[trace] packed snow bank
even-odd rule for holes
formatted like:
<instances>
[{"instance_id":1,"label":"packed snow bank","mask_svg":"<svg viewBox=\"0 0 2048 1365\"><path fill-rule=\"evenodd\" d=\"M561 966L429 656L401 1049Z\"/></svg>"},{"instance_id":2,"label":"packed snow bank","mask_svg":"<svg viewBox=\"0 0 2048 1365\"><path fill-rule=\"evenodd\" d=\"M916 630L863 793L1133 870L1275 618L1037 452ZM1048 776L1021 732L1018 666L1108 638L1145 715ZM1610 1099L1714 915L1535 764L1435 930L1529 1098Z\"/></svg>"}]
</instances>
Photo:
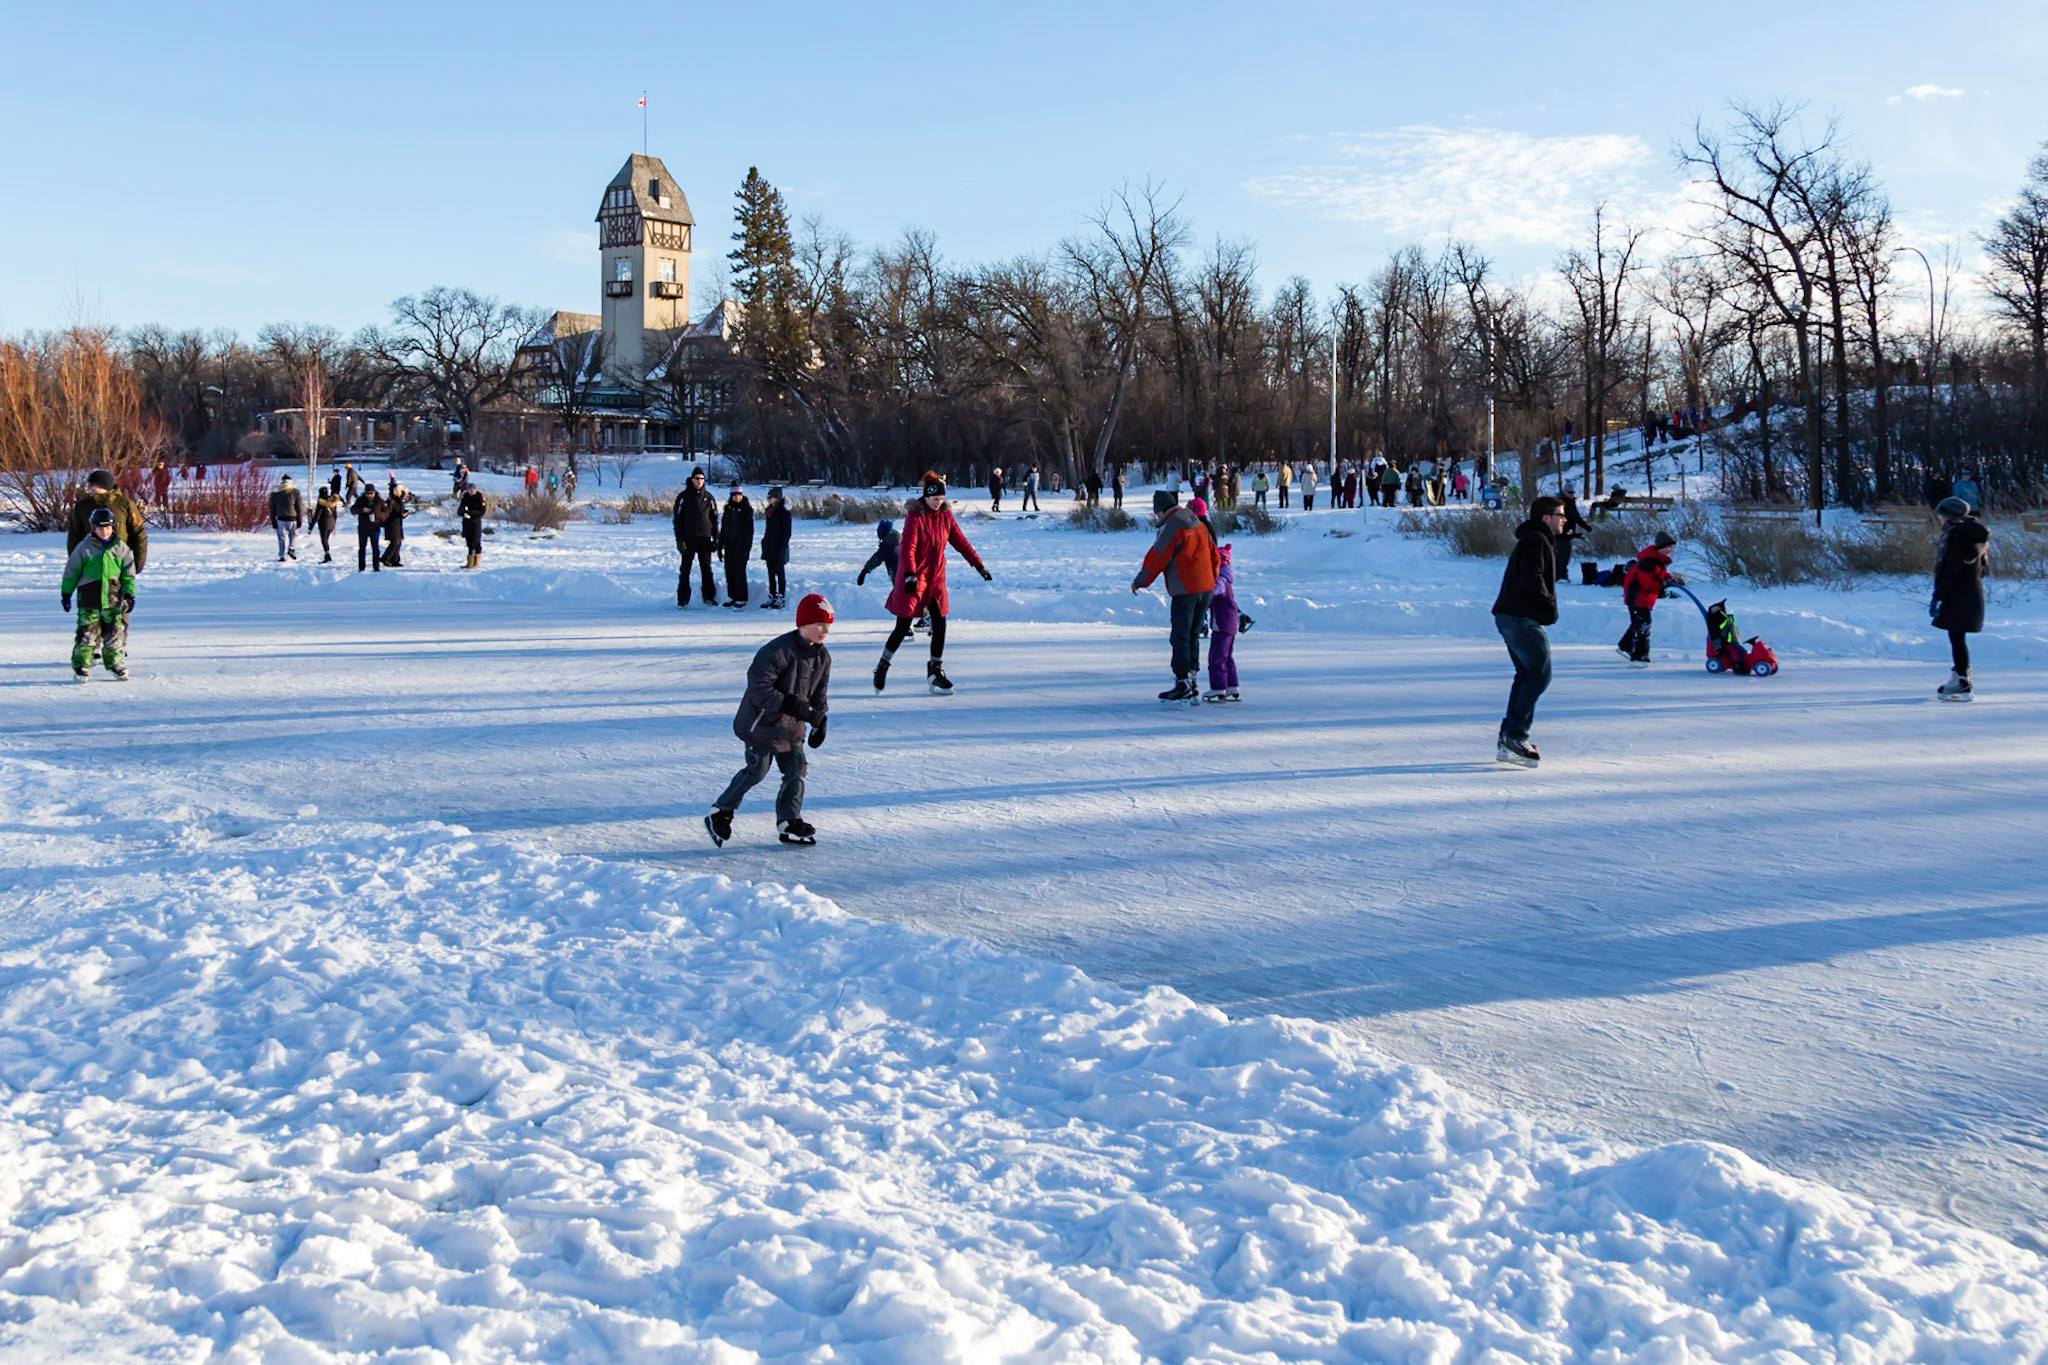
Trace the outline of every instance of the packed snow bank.
<instances>
[{"instance_id":1,"label":"packed snow bank","mask_svg":"<svg viewBox=\"0 0 2048 1365\"><path fill-rule=\"evenodd\" d=\"M408 1357L941 1359L1354 1358L1399 1360L1728 1358L2011 1360L2048 1350L2048 1297L2041 1260L1995 1239L1776 1176L1726 1148L1688 1143L1631 1154L1553 1136L1471 1102L1426 1070L1393 1066L1330 1028L1274 1019L1231 1021L1172 992L1105 989L1075 971L848 917L814 895L547 852L444 825L336 824L219 810L131 778L0 758L0 1080L0 1351L28 1357L78 1352Z\"/></svg>"}]
</instances>

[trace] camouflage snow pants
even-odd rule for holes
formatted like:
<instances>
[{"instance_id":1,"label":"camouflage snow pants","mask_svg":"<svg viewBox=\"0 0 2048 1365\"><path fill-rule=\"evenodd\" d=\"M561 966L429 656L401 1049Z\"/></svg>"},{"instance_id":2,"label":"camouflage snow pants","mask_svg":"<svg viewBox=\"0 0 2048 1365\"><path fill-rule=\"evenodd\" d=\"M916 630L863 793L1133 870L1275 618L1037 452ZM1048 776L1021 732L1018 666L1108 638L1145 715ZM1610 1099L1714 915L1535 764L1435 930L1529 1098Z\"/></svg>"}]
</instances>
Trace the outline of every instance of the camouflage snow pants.
<instances>
[{"instance_id":1,"label":"camouflage snow pants","mask_svg":"<svg viewBox=\"0 0 2048 1365\"><path fill-rule=\"evenodd\" d=\"M101 654L104 665L111 671L124 666L128 627L126 614L117 608L112 610L79 609L71 661L74 671L88 670L96 652Z\"/></svg>"}]
</instances>

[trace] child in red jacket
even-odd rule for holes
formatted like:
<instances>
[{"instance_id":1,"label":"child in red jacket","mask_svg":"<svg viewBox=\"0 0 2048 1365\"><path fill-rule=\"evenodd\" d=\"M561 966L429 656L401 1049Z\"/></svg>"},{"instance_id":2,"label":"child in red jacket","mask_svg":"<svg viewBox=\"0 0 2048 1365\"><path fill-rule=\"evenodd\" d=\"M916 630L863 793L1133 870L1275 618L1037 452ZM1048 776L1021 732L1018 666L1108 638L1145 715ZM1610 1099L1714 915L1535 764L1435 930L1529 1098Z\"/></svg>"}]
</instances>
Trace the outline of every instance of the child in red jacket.
<instances>
[{"instance_id":1,"label":"child in red jacket","mask_svg":"<svg viewBox=\"0 0 2048 1365\"><path fill-rule=\"evenodd\" d=\"M1635 667L1648 667L1650 663L1651 621L1653 609L1671 585L1684 583L1684 578L1670 571L1671 559L1670 551L1677 539L1667 531L1659 531L1652 545L1641 550L1624 577L1624 597L1629 617L1629 625L1616 647Z\"/></svg>"}]
</instances>

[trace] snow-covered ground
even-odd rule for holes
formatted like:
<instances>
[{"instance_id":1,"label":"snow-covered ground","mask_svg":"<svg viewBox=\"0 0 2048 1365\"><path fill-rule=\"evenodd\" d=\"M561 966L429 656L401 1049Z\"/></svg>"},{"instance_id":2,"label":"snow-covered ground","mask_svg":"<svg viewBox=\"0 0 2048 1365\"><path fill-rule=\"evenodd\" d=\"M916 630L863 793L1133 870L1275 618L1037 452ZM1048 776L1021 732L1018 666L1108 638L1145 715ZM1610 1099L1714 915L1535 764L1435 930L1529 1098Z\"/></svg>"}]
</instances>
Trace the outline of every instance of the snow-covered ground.
<instances>
[{"instance_id":1,"label":"snow-covered ground","mask_svg":"<svg viewBox=\"0 0 2048 1365\"><path fill-rule=\"evenodd\" d=\"M1697 666L1698 616L1660 612L1658 669L1619 669L1612 595L1569 588L1537 774L1490 763L1506 663L1486 615L1499 570L1391 532L1391 516L1317 512L1280 536L1240 541L1243 707L1166 710L1161 604L1126 589L1145 536L1071 533L1055 517L966 521L998 578L956 582L949 699L864 683L882 632L879 586L851 587L873 529L799 523L792 592L824 586L840 608L833 730L811 771L817 850L774 846L764 787L721 852L695 823L739 756L728 726L742 666L775 618L672 606L674 558L663 519L494 537L478 574L422 523L400 574L267 564L269 536L157 536L133 635L134 683L69 684L53 537L0 538L0 1080L0 1352L338 1354L845 1358L1613 1358L2025 1359L2048 1350L2041 1235L2048 1209L2048 1069L2041 1060L2048 911L2039 811L2048 792L2048 601L1998 586L1973 707L1932 703L1944 666L1913 583L1731 595L1744 623L1786 656L1777 679L1712 678Z\"/></svg>"}]
</instances>

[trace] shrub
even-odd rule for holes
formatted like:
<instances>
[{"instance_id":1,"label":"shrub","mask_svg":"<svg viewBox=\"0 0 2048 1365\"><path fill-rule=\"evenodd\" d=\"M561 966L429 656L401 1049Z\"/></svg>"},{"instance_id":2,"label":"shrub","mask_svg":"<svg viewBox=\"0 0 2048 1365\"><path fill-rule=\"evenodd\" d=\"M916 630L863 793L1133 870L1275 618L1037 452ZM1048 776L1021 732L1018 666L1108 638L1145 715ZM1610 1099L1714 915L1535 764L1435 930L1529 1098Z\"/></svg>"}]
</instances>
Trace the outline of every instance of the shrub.
<instances>
[{"instance_id":1,"label":"shrub","mask_svg":"<svg viewBox=\"0 0 2048 1365\"><path fill-rule=\"evenodd\" d=\"M542 490L506 500L498 504L497 511L500 519L535 530L559 530L569 521L581 518L582 512L557 495Z\"/></svg>"},{"instance_id":2,"label":"shrub","mask_svg":"<svg viewBox=\"0 0 2048 1365\"><path fill-rule=\"evenodd\" d=\"M1991 574L1994 578L2039 580L2048 578L2048 533L2024 531L2019 521L2002 521L1991 524L1992 538L1989 548ZM1932 541L1930 537L1930 555L1932 551Z\"/></svg>"},{"instance_id":3,"label":"shrub","mask_svg":"<svg viewBox=\"0 0 2048 1365\"><path fill-rule=\"evenodd\" d=\"M1276 533L1284 528L1285 523L1266 509L1254 506L1211 511L1210 523L1218 537L1238 534L1261 535Z\"/></svg>"},{"instance_id":4,"label":"shrub","mask_svg":"<svg viewBox=\"0 0 2048 1365\"><path fill-rule=\"evenodd\" d=\"M275 471L252 462L238 464L209 466L205 480L175 480L166 506L151 509L150 521L166 527L231 531L255 530L269 525L268 500L275 483ZM309 511L317 490L307 489L306 496Z\"/></svg>"},{"instance_id":5,"label":"shrub","mask_svg":"<svg viewBox=\"0 0 2048 1365\"><path fill-rule=\"evenodd\" d=\"M1091 507L1084 504L1072 507L1067 516L1069 526L1078 530L1101 532L1127 531L1136 528L1139 524L1134 516L1121 508L1109 507Z\"/></svg>"},{"instance_id":6,"label":"shrub","mask_svg":"<svg viewBox=\"0 0 2048 1365\"><path fill-rule=\"evenodd\" d=\"M821 497L809 494L790 496L787 500L793 517L810 520L825 520L853 524L872 524L884 519L892 519L902 516L902 504L890 498L854 498L828 492Z\"/></svg>"},{"instance_id":7,"label":"shrub","mask_svg":"<svg viewBox=\"0 0 2048 1365\"><path fill-rule=\"evenodd\" d=\"M1632 557L1644 547L1652 543L1659 530L1672 529L1674 536L1681 533L1666 525L1665 519L1653 513L1639 512L1623 512L1589 520L1593 530L1581 535L1575 548L1576 553L1603 560Z\"/></svg>"},{"instance_id":8,"label":"shrub","mask_svg":"<svg viewBox=\"0 0 2048 1365\"><path fill-rule=\"evenodd\" d=\"M1400 513L1396 528L1403 534L1423 536L1443 541L1453 553L1467 557L1497 558L1506 556L1515 546L1515 531L1523 519L1518 513L1504 509L1500 511L1474 509L1425 513L1412 511Z\"/></svg>"},{"instance_id":9,"label":"shrub","mask_svg":"<svg viewBox=\"0 0 2048 1365\"><path fill-rule=\"evenodd\" d=\"M627 494L617 505L618 511L631 515L666 515L672 510L675 492L658 493L636 490Z\"/></svg>"},{"instance_id":10,"label":"shrub","mask_svg":"<svg viewBox=\"0 0 2048 1365\"><path fill-rule=\"evenodd\" d=\"M635 518L635 514L629 507L622 505L610 505L605 508L603 520L609 524L631 524Z\"/></svg>"},{"instance_id":11,"label":"shrub","mask_svg":"<svg viewBox=\"0 0 2048 1365\"><path fill-rule=\"evenodd\" d=\"M1765 587L1817 582L1832 577L1837 560L1832 543L1804 521L1787 518L1763 520L1736 517L1723 519L1698 540L1712 572L1719 578L1740 578Z\"/></svg>"}]
</instances>

